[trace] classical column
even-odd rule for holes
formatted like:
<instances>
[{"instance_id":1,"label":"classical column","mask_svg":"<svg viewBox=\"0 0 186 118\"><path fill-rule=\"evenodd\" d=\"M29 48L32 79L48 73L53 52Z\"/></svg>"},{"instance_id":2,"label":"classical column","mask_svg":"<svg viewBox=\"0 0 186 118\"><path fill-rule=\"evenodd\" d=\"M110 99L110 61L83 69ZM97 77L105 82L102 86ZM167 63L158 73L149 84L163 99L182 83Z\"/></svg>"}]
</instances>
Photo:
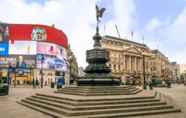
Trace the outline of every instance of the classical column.
<instances>
[{"instance_id":1,"label":"classical column","mask_svg":"<svg viewBox=\"0 0 186 118\"><path fill-rule=\"evenodd\" d=\"M137 57L135 55L134 60L134 68L136 69L134 69L137 73Z\"/></svg>"},{"instance_id":2,"label":"classical column","mask_svg":"<svg viewBox=\"0 0 186 118\"><path fill-rule=\"evenodd\" d=\"M123 70L122 68L123 73L126 69L125 67L126 67L125 63L125 59L126 59L125 55L123 55Z\"/></svg>"},{"instance_id":3,"label":"classical column","mask_svg":"<svg viewBox=\"0 0 186 118\"><path fill-rule=\"evenodd\" d=\"M131 65L132 67L131 62L131 56L129 56L129 72L131 72Z\"/></svg>"}]
</instances>

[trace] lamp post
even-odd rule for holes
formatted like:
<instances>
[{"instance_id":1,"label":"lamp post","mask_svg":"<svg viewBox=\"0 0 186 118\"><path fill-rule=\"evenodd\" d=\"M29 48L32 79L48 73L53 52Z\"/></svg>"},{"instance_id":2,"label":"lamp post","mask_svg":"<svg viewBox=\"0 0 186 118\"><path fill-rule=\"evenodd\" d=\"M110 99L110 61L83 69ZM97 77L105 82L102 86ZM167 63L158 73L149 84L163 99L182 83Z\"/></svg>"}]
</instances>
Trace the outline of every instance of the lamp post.
<instances>
[{"instance_id":1,"label":"lamp post","mask_svg":"<svg viewBox=\"0 0 186 118\"><path fill-rule=\"evenodd\" d=\"M142 57L143 61L143 89L146 89L146 83L145 70L145 54L141 55L144 57Z\"/></svg>"},{"instance_id":2,"label":"lamp post","mask_svg":"<svg viewBox=\"0 0 186 118\"><path fill-rule=\"evenodd\" d=\"M44 56L42 54L41 63L41 72L40 70L41 78L41 88L43 88L43 66L44 60Z\"/></svg>"}]
</instances>

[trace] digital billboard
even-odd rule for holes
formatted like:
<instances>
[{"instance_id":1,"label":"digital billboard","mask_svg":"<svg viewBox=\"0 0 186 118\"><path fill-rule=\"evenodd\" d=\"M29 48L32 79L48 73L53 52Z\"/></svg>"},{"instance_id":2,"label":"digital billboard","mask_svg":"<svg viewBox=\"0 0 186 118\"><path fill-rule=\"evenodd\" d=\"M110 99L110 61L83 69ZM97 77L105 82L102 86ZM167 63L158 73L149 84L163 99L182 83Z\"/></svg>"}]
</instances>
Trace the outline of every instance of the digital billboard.
<instances>
[{"instance_id":1,"label":"digital billboard","mask_svg":"<svg viewBox=\"0 0 186 118\"><path fill-rule=\"evenodd\" d=\"M51 26L44 25L38 24L8 24L9 32L9 39L11 42L24 40L31 41L31 40L38 41L46 41L52 43L57 44L66 48L68 47L68 40L66 35L63 31Z\"/></svg>"},{"instance_id":2,"label":"digital billboard","mask_svg":"<svg viewBox=\"0 0 186 118\"><path fill-rule=\"evenodd\" d=\"M36 51L37 47L36 41L16 41L13 43L9 42L9 54L16 55L36 55Z\"/></svg>"},{"instance_id":3,"label":"digital billboard","mask_svg":"<svg viewBox=\"0 0 186 118\"><path fill-rule=\"evenodd\" d=\"M58 58L45 55L38 54L36 57L36 64L37 68L43 69L41 68L46 69L53 69L61 71L66 71L67 69L67 65L64 59L62 60Z\"/></svg>"},{"instance_id":4,"label":"digital billboard","mask_svg":"<svg viewBox=\"0 0 186 118\"><path fill-rule=\"evenodd\" d=\"M56 47L58 48L58 52L56 56L58 58L62 60L65 59L67 59L67 53L65 48L61 46Z\"/></svg>"},{"instance_id":5,"label":"digital billboard","mask_svg":"<svg viewBox=\"0 0 186 118\"><path fill-rule=\"evenodd\" d=\"M8 43L0 43L0 56L8 56L9 47Z\"/></svg>"},{"instance_id":6,"label":"digital billboard","mask_svg":"<svg viewBox=\"0 0 186 118\"><path fill-rule=\"evenodd\" d=\"M49 43L45 42L37 42L37 53L40 54L51 55L56 56L60 51L56 44Z\"/></svg>"}]
</instances>

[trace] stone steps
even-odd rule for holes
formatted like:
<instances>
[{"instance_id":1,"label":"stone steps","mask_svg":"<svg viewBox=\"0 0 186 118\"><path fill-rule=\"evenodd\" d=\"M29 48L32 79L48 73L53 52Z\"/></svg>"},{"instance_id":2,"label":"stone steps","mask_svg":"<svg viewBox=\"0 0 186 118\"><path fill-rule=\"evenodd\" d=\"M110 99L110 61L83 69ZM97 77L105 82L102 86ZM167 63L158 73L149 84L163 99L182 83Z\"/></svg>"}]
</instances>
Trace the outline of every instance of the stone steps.
<instances>
[{"instance_id":1,"label":"stone steps","mask_svg":"<svg viewBox=\"0 0 186 118\"><path fill-rule=\"evenodd\" d=\"M161 109L159 110L143 111L139 111L127 113L119 113L107 114L89 115L77 117L73 117L76 118L120 118L133 117L131 116L135 117L137 116L152 115L156 115L160 114L173 113L181 112L180 109Z\"/></svg>"},{"instance_id":2,"label":"stone steps","mask_svg":"<svg viewBox=\"0 0 186 118\"><path fill-rule=\"evenodd\" d=\"M157 99L153 99L155 98L151 96L149 97L136 97L135 99L135 96L132 100L132 96L130 100L130 98L126 98L114 99L115 98L111 99L105 99L105 98L97 100L98 99L82 100L68 100L60 98L45 96L32 96L32 97L45 100L52 102L56 102L71 105L78 106L82 105L81 106L85 105L83 106L90 105L98 105L113 104L119 104L134 103L138 103L153 102L158 102L161 100Z\"/></svg>"},{"instance_id":3,"label":"stone steps","mask_svg":"<svg viewBox=\"0 0 186 118\"><path fill-rule=\"evenodd\" d=\"M31 104L32 105L43 108L44 109L46 109L60 114L70 116L79 116L88 115L103 114L107 114L118 113L127 112L144 111L158 110L163 109L169 109L173 108L173 106L167 105L149 106L132 107L128 108L112 108L112 107L108 109L94 109L88 110L90 109L84 110L73 110L75 111L71 110L65 109L61 107L58 106L58 107L51 105L50 105L43 103L30 100L22 100L22 102Z\"/></svg>"},{"instance_id":4,"label":"stone steps","mask_svg":"<svg viewBox=\"0 0 186 118\"><path fill-rule=\"evenodd\" d=\"M56 91L56 93L61 93L73 95L91 96L96 96L111 95L125 95L136 94L142 91L142 90L139 89L135 87L131 86L125 86L127 87L120 86L118 87L104 86L101 87L99 86L95 87L75 87L63 88Z\"/></svg>"},{"instance_id":5,"label":"stone steps","mask_svg":"<svg viewBox=\"0 0 186 118\"><path fill-rule=\"evenodd\" d=\"M99 96L94 98L92 97L82 97L78 98L72 97L67 97L42 94L37 94L22 100L17 103L19 103L30 108L34 109L54 117L59 118L112 118L119 118L131 116L151 115L155 114L168 113L176 112L180 112L180 109L177 109L173 106L168 104L164 101L162 101L155 96L144 96L116 97L112 97L114 96L106 97L99 97Z\"/></svg>"},{"instance_id":6,"label":"stone steps","mask_svg":"<svg viewBox=\"0 0 186 118\"><path fill-rule=\"evenodd\" d=\"M154 105L154 106L159 105L163 105L167 104L165 102L153 101L148 102L148 101L140 103L121 103L115 104L117 103L113 104L115 103L111 104L96 104L85 106L86 105L82 105L80 104L76 106L70 105L69 105L62 103L51 101L49 101L45 100L32 97L28 97L30 98L26 98L26 99L37 102L42 103L49 105L54 106L61 108L63 108L71 110L83 110L90 109L88 110L95 109L102 109L117 108L124 108L128 107L126 108L133 107L148 106Z\"/></svg>"},{"instance_id":7,"label":"stone steps","mask_svg":"<svg viewBox=\"0 0 186 118\"><path fill-rule=\"evenodd\" d=\"M53 117L54 118L63 118L65 117L60 114L47 109L44 109L44 108L33 105L32 104L20 101L17 101L17 103L23 105L24 106L32 109L40 112Z\"/></svg>"},{"instance_id":8,"label":"stone steps","mask_svg":"<svg viewBox=\"0 0 186 118\"><path fill-rule=\"evenodd\" d=\"M59 94L54 95L50 95L46 94L36 93L35 96L40 97L53 98L63 100L76 101L80 102L87 101L106 101L121 100L129 100L136 99L134 100L139 99L152 99L156 97L155 93L154 95L142 96L137 96L123 97L104 97L100 98L94 97L89 98L91 97L84 99L79 98L81 99L68 98L70 97L66 98L68 97L56 96Z\"/></svg>"}]
</instances>

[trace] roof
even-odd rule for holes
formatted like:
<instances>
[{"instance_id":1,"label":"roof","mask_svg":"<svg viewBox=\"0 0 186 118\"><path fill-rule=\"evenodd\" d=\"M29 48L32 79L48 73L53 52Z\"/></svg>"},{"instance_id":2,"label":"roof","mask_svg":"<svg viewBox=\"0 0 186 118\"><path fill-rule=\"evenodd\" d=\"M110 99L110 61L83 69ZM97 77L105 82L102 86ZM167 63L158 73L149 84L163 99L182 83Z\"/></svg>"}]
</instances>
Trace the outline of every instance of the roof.
<instances>
[{"instance_id":1,"label":"roof","mask_svg":"<svg viewBox=\"0 0 186 118\"><path fill-rule=\"evenodd\" d=\"M66 34L61 30L55 28L51 26L44 25L38 24L7 24L9 31L9 35L8 40L12 41L13 42L17 40L32 40L32 33L34 28L41 28L45 30L47 38L46 39L47 42L49 42L57 44L66 48L67 48L68 42L68 40Z\"/></svg>"},{"instance_id":2,"label":"roof","mask_svg":"<svg viewBox=\"0 0 186 118\"><path fill-rule=\"evenodd\" d=\"M104 37L109 38L120 41L134 44L144 47L148 47L144 44L140 43L129 40L125 39L112 36L107 35Z\"/></svg>"}]
</instances>

